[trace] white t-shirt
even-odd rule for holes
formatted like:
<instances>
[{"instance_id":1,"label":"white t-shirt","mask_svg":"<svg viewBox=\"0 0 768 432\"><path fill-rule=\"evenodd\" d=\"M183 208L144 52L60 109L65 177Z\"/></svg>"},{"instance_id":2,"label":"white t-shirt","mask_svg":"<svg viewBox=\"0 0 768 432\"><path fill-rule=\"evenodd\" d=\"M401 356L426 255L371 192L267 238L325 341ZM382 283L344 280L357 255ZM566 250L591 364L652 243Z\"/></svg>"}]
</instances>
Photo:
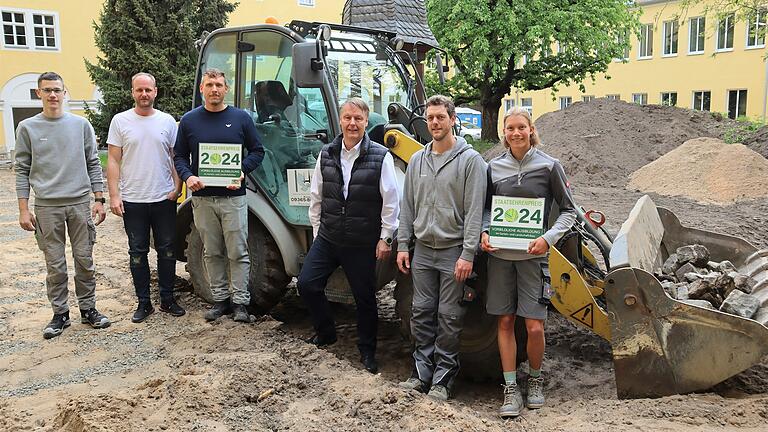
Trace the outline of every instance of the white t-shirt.
<instances>
[{"instance_id":1,"label":"white t-shirt","mask_svg":"<svg viewBox=\"0 0 768 432\"><path fill-rule=\"evenodd\" d=\"M167 195L174 190L172 151L176 140L177 124L173 117L157 109L152 116L139 116L133 108L114 115L110 125L107 143L122 148L122 158L119 187L122 200L137 203L152 203L167 199Z\"/></svg>"}]
</instances>

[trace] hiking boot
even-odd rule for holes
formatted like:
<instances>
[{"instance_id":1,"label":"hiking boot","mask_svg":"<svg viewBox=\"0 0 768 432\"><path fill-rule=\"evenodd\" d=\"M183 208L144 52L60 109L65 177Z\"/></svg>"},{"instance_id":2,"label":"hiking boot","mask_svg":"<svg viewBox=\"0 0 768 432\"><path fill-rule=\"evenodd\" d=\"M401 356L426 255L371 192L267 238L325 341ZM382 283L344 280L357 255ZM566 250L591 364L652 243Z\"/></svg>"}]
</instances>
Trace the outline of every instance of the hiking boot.
<instances>
[{"instance_id":1,"label":"hiking boot","mask_svg":"<svg viewBox=\"0 0 768 432\"><path fill-rule=\"evenodd\" d=\"M139 302L138 306L131 319L133 323L140 323L150 316L155 311L150 302Z\"/></svg>"},{"instance_id":2,"label":"hiking boot","mask_svg":"<svg viewBox=\"0 0 768 432\"><path fill-rule=\"evenodd\" d=\"M186 311L173 300L161 302L160 311L167 313L175 317L179 317L185 315Z\"/></svg>"},{"instance_id":3,"label":"hiking boot","mask_svg":"<svg viewBox=\"0 0 768 432\"><path fill-rule=\"evenodd\" d=\"M543 392L543 384L544 382L543 377L529 377L528 380L527 401L526 406L530 409L537 409L542 407L545 402L545 398Z\"/></svg>"},{"instance_id":4,"label":"hiking boot","mask_svg":"<svg viewBox=\"0 0 768 432\"><path fill-rule=\"evenodd\" d=\"M250 315L247 310L246 306L241 304L234 304L232 310L233 308L233 313L232 317L234 321L239 322L250 323Z\"/></svg>"},{"instance_id":5,"label":"hiking boot","mask_svg":"<svg viewBox=\"0 0 768 432\"><path fill-rule=\"evenodd\" d=\"M97 329L108 328L111 324L110 320L106 316L102 314L95 308L93 308L86 310L80 310L81 314L81 323L88 324L92 327Z\"/></svg>"},{"instance_id":6,"label":"hiking boot","mask_svg":"<svg viewBox=\"0 0 768 432\"><path fill-rule=\"evenodd\" d=\"M422 393L426 393L427 384L415 377L411 377L407 380L399 383L398 386L401 388L409 390L416 390Z\"/></svg>"},{"instance_id":7,"label":"hiking boot","mask_svg":"<svg viewBox=\"0 0 768 432\"><path fill-rule=\"evenodd\" d=\"M227 300L215 302L212 308L206 312L204 318L208 321L214 321L219 318L225 315L228 315L232 313L232 309L229 298Z\"/></svg>"},{"instance_id":8,"label":"hiking boot","mask_svg":"<svg viewBox=\"0 0 768 432\"><path fill-rule=\"evenodd\" d=\"M439 401L447 401L449 397L449 392L446 386L438 384L432 386L428 394L429 397Z\"/></svg>"},{"instance_id":9,"label":"hiking boot","mask_svg":"<svg viewBox=\"0 0 768 432\"><path fill-rule=\"evenodd\" d=\"M510 417L515 417L519 416L523 407L523 399L518 386L516 382L503 385L504 401L499 411L499 415L503 418Z\"/></svg>"},{"instance_id":10,"label":"hiking boot","mask_svg":"<svg viewBox=\"0 0 768 432\"><path fill-rule=\"evenodd\" d=\"M50 339L59 335L63 332L64 328L69 327L71 323L69 316L69 312L65 312L61 314L54 314L52 319L43 330L43 335L45 339Z\"/></svg>"},{"instance_id":11,"label":"hiking boot","mask_svg":"<svg viewBox=\"0 0 768 432\"><path fill-rule=\"evenodd\" d=\"M366 370L375 375L378 371L378 364L375 358L375 355L371 353L363 353L360 360Z\"/></svg>"},{"instance_id":12,"label":"hiking boot","mask_svg":"<svg viewBox=\"0 0 768 432\"><path fill-rule=\"evenodd\" d=\"M311 337L304 342L314 345L318 347L328 346L333 344L337 341L337 337L335 334L331 336L321 336L320 334L316 334Z\"/></svg>"}]
</instances>

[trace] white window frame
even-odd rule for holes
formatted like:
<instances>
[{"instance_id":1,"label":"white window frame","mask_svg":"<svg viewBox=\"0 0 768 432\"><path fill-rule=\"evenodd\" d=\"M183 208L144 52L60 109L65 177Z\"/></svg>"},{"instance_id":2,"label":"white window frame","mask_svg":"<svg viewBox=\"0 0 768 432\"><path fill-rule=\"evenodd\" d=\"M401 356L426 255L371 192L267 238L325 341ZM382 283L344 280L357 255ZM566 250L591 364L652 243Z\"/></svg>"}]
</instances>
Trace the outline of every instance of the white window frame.
<instances>
[{"instance_id":1,"label":"white window frame","mask_svg":"<svg viewBox=\"0 0 768 432\"><path fill-rule=\"evenodd\" d=\"M528 112L532 117L533 115L533 98L520 98L520 107L528 111Z\"/></svg>"},{"instance_id":2,"label":"white window frame","mask_svg":"<svg viewBox=\"0 0 768 432\"><path fill-rule=\"evenodd\" d=\"M739 103L738 102L740 98L740 93L744 91L744 98L748 98L749 93L747 88L739 88L735 89L729 89L726 91L725 110L728 118L732 118L730 116L729 101L730 103L730 92L737 92L737 98L736 109L738 112L738 107ZM745 102L745 110L743 115L739 116L737 112L734 120L747 115L747 108Z\"/></svg>"},{"instance_id":3,"label":"white window frame","mask_svg":"<svg viewBox=\"0 0 768 432\"><path fill-rule=\"evenodd\" d=\"M705 49L706 39L706 16L700 16L698 17L693 17L688 20L689 29L688 33L689 37L688 44L688 55L696 55L703 54ZM691 51L691 41L694 37L696 40L696 45L699 49L695 51ZM691 24L695 21L696 23L696 32L694 35L694 26ZM701 35L701 46L699 46L699 35Z\"/></svg>"},{"instance_id":4,"label":"white window frame","mask_svg":"<svg viewBox=\"0 0 768 432\"><path fill-rule=\"evenodd\" d=\"M582 102L589 102L595 100L595 96L593 95L583 95L581 99L582 99Z\"/></svg>"},{"instance_id":5,"label":"white window frame","mask_svg":"<svg viewBox=\"0 0 768 432\"><path fill-rule=\"evenodd\" d=\"M608 100L621 100L620 94L606 94L605 97Z\"/></svg>"},{"instance_id":6,"label":"white window frame","mask_svg":"<svg viewBox=\"0 0 768 432\"><path fill-rule=\"evenodd\" d=\"M716 39L715 52L728 52L733 51L733 44L735 40L734 35L732 34L735 30L735 14L732 13L718 20L716 31ZM731 36L732 45L729 47L725 47L721 48L721 34L720 30L724 23L725 25L725 33L724 38L727 44L729 32ZM730 32L728 31L730 22Z\"/></svg>"},{"instance_id":7,"label":"white window frame","mask_svg":"<svg viewBox=\"0 0 768 432\"><path fill-rule=\"evenodd\" d=\"M745 26L746 28L746 34L745 49L758 49L766 47L766 34L768 31L764 29L768 28L768 9L760 8L756 14L750 17ZM755 40L756 44L750 44L750 32L754 29L755 31ZM758 37L760 25L764 28L762 36L762 42Z\"/></svg>"},{"instance_id":8,"label":"white window frame","mask_svg":"<svg viewBox=\"0 0 768 432\"><path fill-rule=\"evenodd\" d=\"M561 110L568 108L571 104L572 106L572 97L570 96L561 96L559 99L560 110Z\"/></svg>"},{"instance_id":9,"label":"white window frame","mask_svg":"<svg viewBox=\"0 0 768 432\"><path fill-rule=\"evenodd\" d=\"M0 36L0 49L7 50L25 50L47 52L61 52L61 29L58 12L53 11L13 8L9 8L1 7L0 12L19 13L24 14L24 24L26 41L26 45L9 45L5 44L5 35L4 30L1 38ZM33 24L33 15L53 16L53 23L55 47L40 47L36 46L34 28L42 26ZM0 26L2 22L0 18Z\"/></svg>"},{"instance_id":10,"label":"white window frame","mask_svg":"<svg viewBox=\"0 0 768 432\"><path fill-rule=\"evenodd\" d=\"M651 59L653 56L653 24L642 24L640 31L641 35L638 41L638 60ZM645 52L642 50L643 44L644 40L646 48ZM649 41L649 37L650 35L650 44Z\"/></svg>"},{"instance_id":11,"label":"white window frame","mask_svg":"<svg viewBox=\"0 0 768 432\"><path fill-rule=\"evenodd\" d=\"M677 106L678 99L677 96L677 92L673 92L672 91L668 92L662 92L660 95L660 105L667 106ZM672 95L674 95L675 102L674 104L666 103L665 102L665 96L671 98Z\"/></svg>"},{"instance_id":12,"label":"white window frame","mask_svg":"<svg viewBox=\"0 0 768 432\"><path fill-rule=\"evenodd\" d=\"M615 62L625 62L630 59L631 43L630 46L626 47L622 53L622 57L616 57L612 60ZM616 35L616 43L621 43L629 39L629 31L627 30L624 35Z\"/></svg>"},{"instance_id":13,"label":"white window frame","mask_svg":"<svg viewBox=\"0 0 768 432\"><path fill-rule=\"evenodd\" d=\"M691 106L693 110L696 110L710 112L711 110L712 99L711 96L711 91L707 90L701 90L697 91L693 91L692 94ZM709 98L710 104L709 109L705 110L703 108L704 96L707 92L709 94ZM701 98L702 106L700 107L696 107L695 102L697 93L701 93Z\"/></svg>"},{"instance_id":14,"label":"white window frame","mask_svg":"<svg viewBox=\"0 0 768 432\"><path fill-rule=\"evenodd\" d=\"M680 26L678 20L663 21L662 42L662 57L677 57L679 50L679 34ZM674 34L674 45L667 39L671 39ZM672 34L670 32L668 26L672 26ZM675 52L671 52L673 48ZM668 47L671 50L668 52Z\"/></svg>"},{"instance_id":15,"label":"white window frame","mask_svg":"<svg viewBox=\"0 0 768 432\"><path fill-rule=\"evenodd\" d=\"M297 5L300 6L305 7L309 7L314 8L315 6L315 0L297 0Z\"/></svg>"},{"instance_id":16,"label":"white window frame","mask_svg":"<svg viewBox=\"0 0 768 432\"><path fill-rule=\"evenodd\" d=\"M633 93L632 96L632 103L635 103L641 105L647 105L648 101L648 94L646 93ZM638 98L639 96L639 100L638 102Z\"/></svg>"},{"instance_id":17,"label":"white window frame","mask_svg":"<svg viewBox=\"0 0 768 432\"><path fill-rule=\"evenodd\" d=\"M505 113L515 106L515 99L505 99L504 102L504 113Z\"/></svg>"}]
</instances>

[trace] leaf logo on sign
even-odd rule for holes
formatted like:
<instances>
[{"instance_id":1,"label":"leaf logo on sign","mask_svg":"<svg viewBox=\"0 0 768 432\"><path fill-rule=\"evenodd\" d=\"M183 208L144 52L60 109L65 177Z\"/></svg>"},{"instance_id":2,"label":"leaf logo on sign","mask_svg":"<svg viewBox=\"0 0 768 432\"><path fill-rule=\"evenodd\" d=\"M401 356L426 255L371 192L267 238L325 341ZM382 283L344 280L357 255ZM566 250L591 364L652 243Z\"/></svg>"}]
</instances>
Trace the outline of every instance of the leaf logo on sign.
<instances>
[{"instance_id":1,"label":"leaf logo on sign","mask_svg":"<svg viewBox=\"0 0 768 432\"><path fill-rule=\"evenodd\" d=\"M518 216L519 216L518 212L514 208L510 208L505 212L504 217L504 221L506 222L513 223L518 220Z\"/></svg>"},{"instance_id":2,"label":"leaf logo on sign","mask_svg":"<svg viewBox=\"0 0 768 432\"><path fill-rule=\"evenodd\" d=\"M221 155L218 153L213 153L211 156L211 163L217 165L221 163Z\"/></svg>"}]
</instances>

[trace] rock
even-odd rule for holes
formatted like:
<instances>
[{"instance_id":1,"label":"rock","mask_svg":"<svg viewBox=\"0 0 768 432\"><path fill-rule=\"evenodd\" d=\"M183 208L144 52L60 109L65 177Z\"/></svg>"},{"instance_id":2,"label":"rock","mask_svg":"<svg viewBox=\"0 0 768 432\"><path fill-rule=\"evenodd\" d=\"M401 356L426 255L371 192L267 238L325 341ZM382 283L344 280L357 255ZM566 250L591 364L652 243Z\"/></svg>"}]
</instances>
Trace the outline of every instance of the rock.
<instances>
[{"instance_id":1,"label":"rock","mask_svg":"<svg viewBox=\"0 0 768 432\"><path fill-rule=\"evenodd\" d=\"M720 263L713 261L709 261L706 266L707 269L714 271L718 271L718 267Z\"/></svg>"},{"instance_id":2,"label":"rock","mask_svg":"<svg viewBox=\"0 0 768 432\"><path fill-rule=\"evenodd\" d=\"M681 281L693 282L697 280L703 279L703 275L697 272L687 272L689 273L685 273Z\"/></svg>"},{"instance_id":3,"label":"rock","mask_svg":"<svg viewBox=\"0 0 768 432\"><path fill-rule=\"evenodd\" d=\"M719 274L713 284L713 286L724 298L728 296L735 288L735 284L733 278L728 274Z\"/></svg>"},{"instance_id":4,"label":"rock","mask_svg":"<svg viewBox=\"0 0 768 432\"><path fill-rule=\"evenodd\" d=\"M690 299L701 299L708 294L711 293L713 289L711 284L705 280L700 279L693 282L687 287L688 293Z\"/></svg>"},{"instance_id":5,"label":"rock","mask_svg":"<svg viewBox=\"0 0 768 432\"><path fill-rule=\"evenodd\" d=\"M674 275L676 271L680 266L678 263L678 258L677 254L672 253L664 263L662 267L662 273L669 275Z\"/></svg>"},{"instance_id":6,"label":"rock","mask_svg":"<svg viewBox=\"0 0 768 432\"><path fill-rule=\"evenodd\" d=\"M716 269L722 273L726 273L726 274L732 271L736 271L737 270L735 266L729 261L725 260L720 263L719 262L718 269Z\"/></svg>"},{"instance_id":7,"label":"rock","mask_svg":"<svg viewBox=\"0 0 768 432\"><path fill-rule=\"evenodd\" d=\"M713 310L716 310L714 306L705 300L690 299L688 300L684 300L683 303L684 303L702 308Z\"/></svg>"},{"instance_id":8,"label":"rock","mask_svg":"<svg viewBox=\"0 0 768 432\"><path fill-rule=\"evenodd\" d=\"M674 282L668 281L663 281L662 280L661 285L665 292L671 296L672 298L676 298L674 294L674 288L676 284Z\"/></svg>"},{"instance_id":9,"label":"rock","mask_svg":"<svg viewBox=\"0 0 768 432\"><path fill-rule=\"evenodd\" d=\"M747 318L752 318L760 307L760 302L757 297L750 294L743 293L742 291L734 289L724 301L720 307L720 311Z\"/></svg>"},{"instance_id":10,"label":"rock","mask_svg":"<svg viewBox=\"0 0 768 432\"><path fill-rule=\"evenodd\" d=\"M757 281L753 278L743 274L734 271L727 274L733 279L735 288L747 294L751 294L754 288L757 284Z\"/></svg>"},{"instance_id":11,"label":"rock","mask_svg":"<svg viewBox=\"0 0 768 432\"><path fill-rule=\"evenodd\" d=\"M768 327L768 307L762 307L764 308L759 309L755 315L752 319L767 327Z\"/></svg>"},{"instance_id":12,"label":"rock","mask_svg":"<svg viewBox=\"0 0 768 432\"><path fill-rule=\"evenodd\" d=\"M705 267L709 261L710 255L708 249L701 245L696 244L694 245L689 245L680 247L676 251L678 258L678 263L681 264L690 263L698 267Z\"/></svg>"},{"instance_id":13,"label":"rock","mask_svg":"<svg viewBox=\"0 0 768 432\"><path fill-rule=\"evenodd\" d=\"M680 282L684 281L685 274L690 273L698 273L697 269L693 264L687 263L677 269L675 273L675 274Z\"/></svg>"},{"instance_id":14,"label":"rock","mask_svg":"<svg viewBox=\"0 0 768 432\"><path fill-rule=\"evenodd\" d=\"M688 285L683 283L684 284L676 284L673 289L673 297L678 300L688 300L689 298Z\"/></svg>"}]
</instances>

